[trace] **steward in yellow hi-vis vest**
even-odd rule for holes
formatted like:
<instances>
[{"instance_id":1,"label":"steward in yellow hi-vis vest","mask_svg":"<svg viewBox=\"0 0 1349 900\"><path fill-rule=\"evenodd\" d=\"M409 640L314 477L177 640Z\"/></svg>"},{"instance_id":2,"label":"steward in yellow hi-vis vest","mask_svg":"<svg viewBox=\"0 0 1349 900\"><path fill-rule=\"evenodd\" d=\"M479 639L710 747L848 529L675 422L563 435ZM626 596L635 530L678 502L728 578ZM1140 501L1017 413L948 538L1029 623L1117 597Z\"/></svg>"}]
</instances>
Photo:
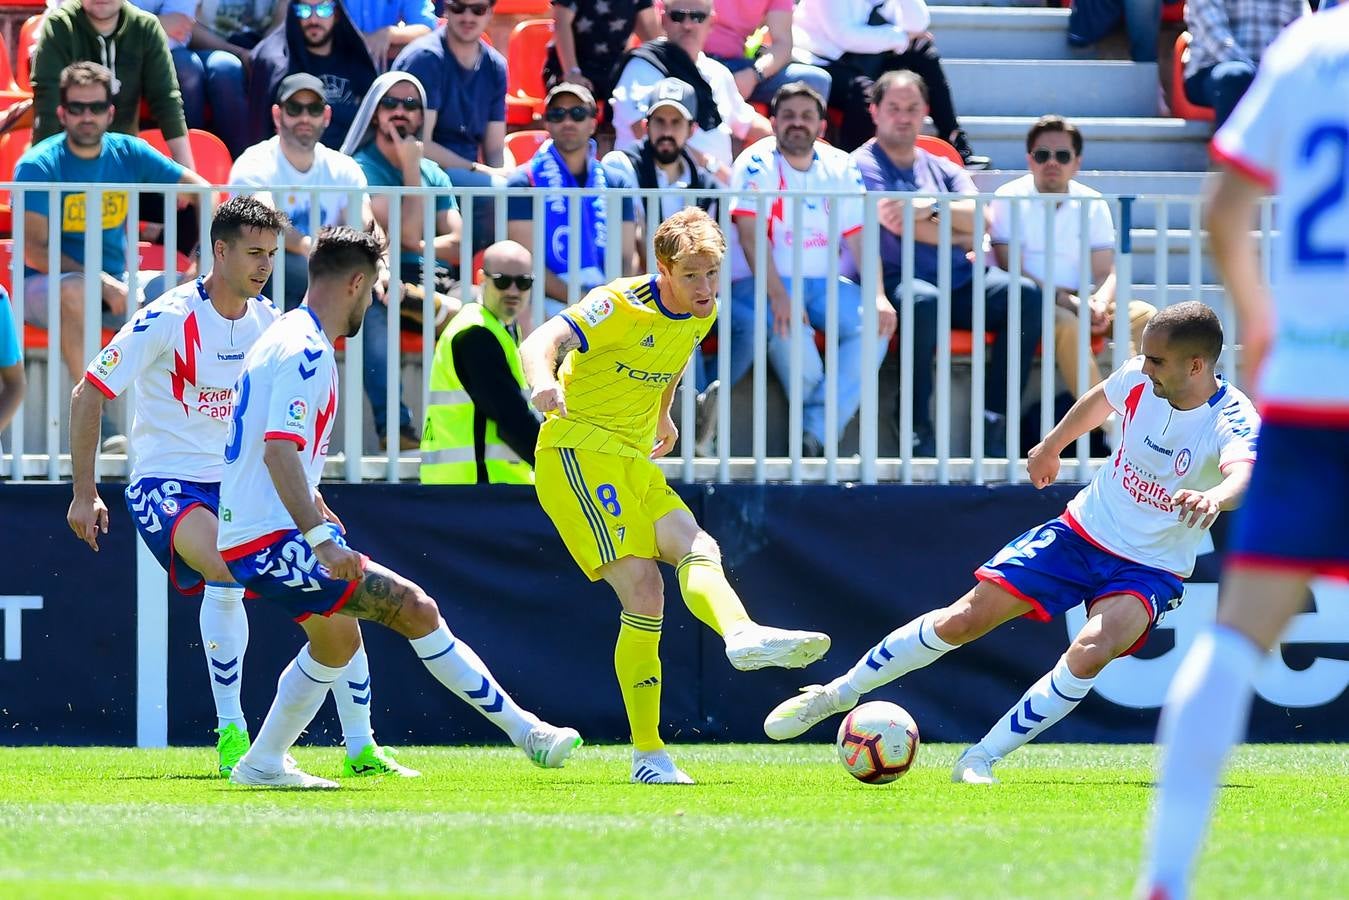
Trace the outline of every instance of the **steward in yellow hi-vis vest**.
<instances>
[{"instance_id":1,"label":"steward in yellow hi-vis vest","mask_svg":"<svg viewBox=\"0 0 1349 900\"><path fill-rule=\"evenodd\" d=\"M539 432L539 421L529 406L513 324L532 286L529 254L523 247L510 241L490 246L484 256L483 302L466 304L438 339L430 377L430 395L421 447L420 481L427 484L533 483L534 448Z\"/></svg>"},{"instance_id":2,"label":"steward in yellow hi-vis vest","mask_svg":"<svg viewBox=\"0 0 1349 900\"><path fill-rule=\"evenodd\" d=\"M622 608L614 662L635 746L630 780L639 783L692 783L670 758L659 735L662 672L658 652L663 620L663 582L657 562L675 563L682 598L692 614L724 638L729 662L737 669L804 666L822 657L830 645L827 634L767 627L753 622L723 573L718 545L700 526L654 460L672 451L679 435L669 411L680 376L716 317L716 293L725 247L723 234L703 210L692 206L669 217L654 233L658 274L618 280L597 289L541 326L521 345L521 358L535 408L546 415L536 451L536 493L571 555L591 581L603 579L617 592Z\"/></svg>"}]
</instances>

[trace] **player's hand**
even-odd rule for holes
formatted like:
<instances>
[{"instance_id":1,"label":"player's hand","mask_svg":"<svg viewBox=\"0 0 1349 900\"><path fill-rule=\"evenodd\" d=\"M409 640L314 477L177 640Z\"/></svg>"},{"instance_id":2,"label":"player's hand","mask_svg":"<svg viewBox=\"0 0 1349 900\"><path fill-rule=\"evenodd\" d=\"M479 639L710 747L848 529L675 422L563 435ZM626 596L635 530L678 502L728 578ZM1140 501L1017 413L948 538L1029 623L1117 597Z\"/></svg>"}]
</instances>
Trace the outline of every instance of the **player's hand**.
<instances>
[{"instance_id":1,"label":"player's hand","mask_svg":"<svg viewBox=\"0 0 1349 900\"><path fill-rule=\"evenodd\" d=\"M1188 527L1199 527L1207 530L1216 519L1221 510L1219 504L1203 492L1184 489L1176 492L1172 499L1173 509L1179 510L1179 520Z\"/></svg>"},{"instance_id":2,"label":"player's hand","mask_svg":"<svg viewBox=\"0 0 1349 900\"><path fill-rule=\"evenodd\" d=\"M332 579L345 581L357 581L363 578L364 566L362 555L340 544L334 540L329 540L318 545L314 550L315 555L320 564L327 570Z\"/></svg>"},{"instance_id":3,"label":"player's hand","mask_svg":"<svg viewBox=\"0 0 1349 900\"><path fill-rule=\"evenodd\" d=\"M346 530L340 519L327 505L319 490L315 490L314 495L314 502L317 509L325 521L336 526L340 534L345 534Z\"/></svg>"},{"instance_id":4,"label":"player's hand","mask_svg":"<svg viewBox=\"0 0 1349 900\"><path fill-rule=\"evenodd\" d=\"M543 413L555 412L561 418L567 418L567 412L562 387L557 383L547 386L542 386L534 390L531 396L531 403L538 412Z\"/></svg>"},{"instance_id":5,"label":"player's hand","mask_svg":"<svg viewBox=\"0 0 1349 900\"><path fill-rule=\"evenodd\" d=\"M1057 479L1060 469L1061 461L1058 453L1052 451L1042 441L1032 448L1027 455L1027 471L1030 482L1036 489L1042 489L1054 483Z\"/></svg>"},{"instance_id":6,"label":"player's hand","mask_svg":"<svg viewBox=\"0 0 1349 900\"><path fill-rule=\"evenodd\" d=\"M1113 317L1110 313L1108 304L1103 300L1093 296L1088 301L1091 325L1090 329L1092 336L1098 336L1106 334L1112 325Z\"/></svg>"},{"instance_id":7,"label":"player's hand","mask_svg":"<svg viewBox=\"0 0 1349 900\"><path fill-rule=\"evenodd\" d=\"M651 454L651 459L658 459L670 453L673 449L679 437L679 432L670 413L666 412L661 417L657 430L657 442Z\"/></svg>"},{"instance_id":8,"label":"player's hand","mask_svg":"<svg viewBox=\"0 0 1349 900\"><path fill-rule=\"evenodd\" d=\"M67 521L69 526L78 538L90 546L96 553L99 549L97 537L100 532L104 534L108 532L109 519L107 507L96 492L91 499L78 497L73 499L68 510Z\"/></svg>"}]
</instances>

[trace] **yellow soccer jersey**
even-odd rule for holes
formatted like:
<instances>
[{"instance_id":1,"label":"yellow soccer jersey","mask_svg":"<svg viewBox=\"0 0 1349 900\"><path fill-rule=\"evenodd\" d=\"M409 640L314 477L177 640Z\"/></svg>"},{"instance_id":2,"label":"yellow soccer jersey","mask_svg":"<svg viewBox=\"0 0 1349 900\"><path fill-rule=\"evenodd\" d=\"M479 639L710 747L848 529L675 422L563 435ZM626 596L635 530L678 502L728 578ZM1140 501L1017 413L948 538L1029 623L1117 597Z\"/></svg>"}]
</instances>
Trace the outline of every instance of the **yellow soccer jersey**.
<instances>
[{"instance_id":1,"label":"yellow soccer jersey","mask_svg":"<svg viewBox=\"0 0 1349 900\"><path fill-rule=\"evenodd\" d=\"M568 354L558 372L568 413L565 419L550 412L540 431L538 446L591 450L633 457L648 457L654 446L662 393L683 371L693 351L711 329L716 315L704 318L669 312L662 304L656 275L620 279L591 291L584 299L561 313L581 341L581 349Z\"/></svg>"}]
</instances>

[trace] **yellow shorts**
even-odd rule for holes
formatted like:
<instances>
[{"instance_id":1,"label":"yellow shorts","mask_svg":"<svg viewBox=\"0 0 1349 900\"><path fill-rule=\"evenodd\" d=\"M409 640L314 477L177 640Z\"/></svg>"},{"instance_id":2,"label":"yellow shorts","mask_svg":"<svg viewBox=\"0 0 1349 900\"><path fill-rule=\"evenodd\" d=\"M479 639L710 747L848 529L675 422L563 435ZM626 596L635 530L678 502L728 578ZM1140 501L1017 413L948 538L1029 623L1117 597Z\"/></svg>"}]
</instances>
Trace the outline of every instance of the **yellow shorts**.
<instances>
[{"instance_id":1,"label":"yellow shorts","mask_svg":"<svg viewBox=\"0 0 1349 900\"><path fill-rule=\"evenodd\" d=\"M540 502L578 565L593 582L600 579L598 568L621 557L658 558L655 523L670 512L689 508L667 482L659 467L648 459L584 450L550 447L537 450L535 466L535 487Z\"/></svg>"}]
</instances>

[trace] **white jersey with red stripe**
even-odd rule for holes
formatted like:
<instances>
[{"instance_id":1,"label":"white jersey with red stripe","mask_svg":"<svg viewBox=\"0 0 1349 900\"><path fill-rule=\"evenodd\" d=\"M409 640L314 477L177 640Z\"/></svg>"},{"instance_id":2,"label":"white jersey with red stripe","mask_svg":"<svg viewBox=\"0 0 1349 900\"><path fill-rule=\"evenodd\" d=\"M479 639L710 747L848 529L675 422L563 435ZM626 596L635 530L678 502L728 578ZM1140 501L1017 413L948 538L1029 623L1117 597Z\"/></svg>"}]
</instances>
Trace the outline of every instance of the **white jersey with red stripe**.
<instances>
[{"instance_id":1,"label":"white jersey with red stripe","mask_svg":"<svg viewBox=\"0 0 1349 900\"><path fill-rule=\"evenodd\" d=\"M135 407L131 438L134 460L130 481L145 477L174 478L207 483L219 482L223 466L222 457L231 409L231 393L248 350L281 314L266 297L250 298L240 319L227 319L218 312L199 279L174 288L140 309L90 363L84 377L111 400L135 383Z\"/></svg>"},{"instance_id":2,"label":"white jersey with red stripe","mask_svg":"<svg viewBox=\"0 0 1349 900\"><path fill-rule=\"evenodd\" d=\"M311 488L316 487L322 476L337 407L338 377L333 348L312 310L305 305L286 314L253 346L234 390L234 410L225 449L220 504L218 547L222 551L237 547L262 536L297 527L280 500L263 457L267 440L288 440L296 445Z\"/></svg>"},{"instance_id":3,"label":"white jersey with red stripe","mask_svg":"<svg viewBox=\"0 0 1349 900\"><path fill-rule=\"evenodd\" d=\"M1120 447L1086 487L1070 501L1064 517L1078 533L1101 548L1133 562L1158 568L1185 578L1192 573L1204 530L1182 524L1171 500L1179 490L1205 491L1221 483L1231 465L1243 461L1253 462L1260 419L1251 401L1238 389L1224 381L1206 403L1194 409L1181 410L1156 395L1150 378L1142 372L1143 357L1138 355L1108 377L1104 389L1109 403L1122 416L1123 432Z\"/></svg>"},{"instance_id":4,"label":"white jersey with red stripe","mask_svg":"<svg viewBox=\"0 0 1349 900\"><path fill-rule=\"evenodd\" d=\"M1256 389L1264 414L1275 420L1349 426L1349 204L1349 7L1342 7L1297 20L1286 29L1264 54L1257 77L1236 110L1212 140L1213 156L1278 193L1274 226L1280 237L1274 244L1271 284L1274 303L1274 338Z\"/></svg>"}]
</instances>

